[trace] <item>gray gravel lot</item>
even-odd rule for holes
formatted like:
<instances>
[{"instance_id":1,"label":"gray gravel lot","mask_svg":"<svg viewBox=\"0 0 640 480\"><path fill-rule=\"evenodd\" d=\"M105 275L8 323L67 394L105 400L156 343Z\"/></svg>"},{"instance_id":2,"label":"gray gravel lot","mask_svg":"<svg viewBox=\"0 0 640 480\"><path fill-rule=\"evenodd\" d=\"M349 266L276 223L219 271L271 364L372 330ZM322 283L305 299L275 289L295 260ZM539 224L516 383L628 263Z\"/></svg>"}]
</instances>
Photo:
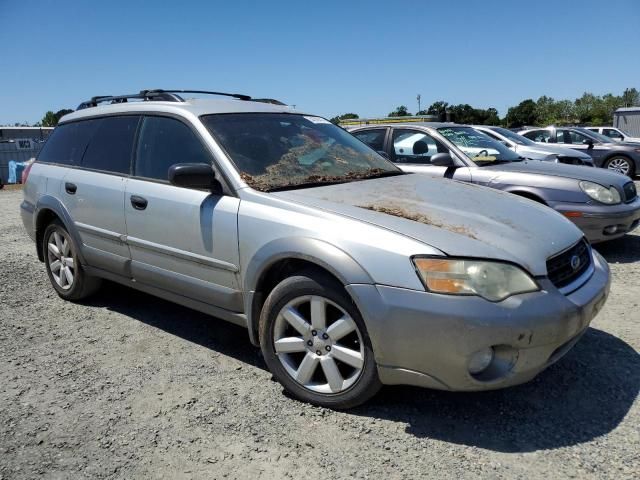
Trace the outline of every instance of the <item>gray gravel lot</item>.
<instances>
[{"instance_id":1,"label":"gray gravel lot","mask_svg":"<svg viewBox=\"0 0 640 480\"><path fill-rule=\"evenodd\" d=\"M0 289L0 480L19 478L346 478L541 478L640 478L640 467L640 234L635 234L598 247L612 265L613 283L610 299L583 339L568 355L529 384L501 391L461 394L400 387L386 388L368 404L346 413L317 408L289 399L267 371L257 349L251 346L244 329L111 283L84 305L64 302L55 294L18 217L22 191L0 191L0 258L2 262Z\"/></svg>"}]
</instances>

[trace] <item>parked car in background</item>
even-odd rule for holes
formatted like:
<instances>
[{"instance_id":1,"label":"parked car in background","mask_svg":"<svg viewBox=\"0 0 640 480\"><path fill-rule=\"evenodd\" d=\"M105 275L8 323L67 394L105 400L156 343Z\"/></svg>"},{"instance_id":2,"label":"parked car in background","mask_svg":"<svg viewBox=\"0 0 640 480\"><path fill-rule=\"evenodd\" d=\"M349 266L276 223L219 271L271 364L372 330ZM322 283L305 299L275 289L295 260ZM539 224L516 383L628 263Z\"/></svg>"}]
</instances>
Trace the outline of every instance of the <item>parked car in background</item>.
<instances>
[{"instance_id":1,"label":"parked car in background","mask_svg":"<svg viewBox=\"0 0 640 480\"><path fill-rule=\"evenodd\" d=\"M551 144L560 144L589 154L593 159L596 166L609 169L633 178L636 172L640 172L640 145L632 143L617 142L608 137L582 127L559 127L551 126L544 128L537 128L519 131L519 133L533 141L544 145Z\"/></svg>"},{"instance_id":2,"label":"parked car in background","mask_svg":"<svg viewBox=\"0 0 640 480\"><path fill-rule=\"evenodd\" d=\"M606 170L524 159L501 143L469 126L446 123L432 123L374 125L350 128L352 134L378 151L384 151L392 161L406 171L425 174L478 184L509 192L547 205L571 220L582 229L589 240L594 243L617 238L636 228L640 222L640 199L637 195L635 184L626 177Z\"/></svg>"},{"instance_id":3,"label":"parked car in background","mask_svg":"<svg viewBox=\"0 0 640 480\"><path fill-rule=\"evenodd\" d=\"M584 127L587 129L603 135L608 137L615 141L630 142L640 142L640 137L634 137L629 135L623 131L618 128L608 126L606 127Z\"/></svg>"},{"instance_id":4,"label":"parked car in background","mask_svg":"<svg viewBox=\"0 0 640 480\"><path fill-rule=\"evenodd\" d=\"M562 357L579 340L606 300L610 283L608 266L573 224L544 206L490 189L407 174L342 129L323 118L298 112L283 105L253 102L245 95L229 94L230 100L183 99L183 91L154 90L126 96L93 98L78 111L63 117L28 173L21 210L23 222L43 261L53 289L64 299L79 300L95 291L104 277L247 327L252 343L261 346L265 362L277 380L296 398L332 408L349 408L375 395L381 384L405 384L460 391L495 389L528 381Z\"/></svg>"},{"instance_id":5,"label":"parked car in background","mask_svg":"<svg viewBox=\"0 0 640 480\"><path fill-rule=\"evenodd\" d=\"M527 138L503 127L479 125L472 127L504 144L509 148L520 156L528 159L548 161L559 163L588 166L593 167L595 166L592 158L585 153L558 145L553 145L549 144L545 145L538 144Z\"/></svg>"}]
</instances>

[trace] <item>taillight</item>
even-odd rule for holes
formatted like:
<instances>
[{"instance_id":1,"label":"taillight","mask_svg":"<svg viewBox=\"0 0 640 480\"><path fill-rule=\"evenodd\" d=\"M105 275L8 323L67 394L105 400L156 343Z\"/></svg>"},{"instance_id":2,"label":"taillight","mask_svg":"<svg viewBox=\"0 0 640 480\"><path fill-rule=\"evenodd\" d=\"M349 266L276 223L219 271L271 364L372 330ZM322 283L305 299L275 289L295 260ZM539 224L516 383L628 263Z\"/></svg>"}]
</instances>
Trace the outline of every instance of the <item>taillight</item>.
<instances>
[{"instance_id":1,"label":"taillight","mask_svg":"<svg viewBox=\"0 0 640 480\"><path fill-rule=\"evenodd\" d=\"M31 169L34 163L35 162L31 162L25 167L22 173L21 182L23 184L27 183L26 182Z\"/></svg>"}]
</instances>

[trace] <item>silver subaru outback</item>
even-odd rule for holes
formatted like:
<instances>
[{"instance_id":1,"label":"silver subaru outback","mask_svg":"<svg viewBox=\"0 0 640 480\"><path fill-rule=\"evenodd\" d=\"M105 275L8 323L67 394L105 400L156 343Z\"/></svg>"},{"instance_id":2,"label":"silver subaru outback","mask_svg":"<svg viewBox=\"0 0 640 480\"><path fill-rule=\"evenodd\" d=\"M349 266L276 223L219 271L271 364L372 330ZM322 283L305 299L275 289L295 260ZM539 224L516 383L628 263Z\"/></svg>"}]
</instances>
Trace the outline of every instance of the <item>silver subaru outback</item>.
<instances>
[{"instance_id":1,"label":"silver subaru outback","mask_svg":"<svg viewBox=\"0 0 640 480\"><path fill-rule=\"evenodd\" d=\"M75 302L93 293L106 278L246 327L252 343L260 346L267 365L286 390L299 399L333 408L350 408L367 400L384 384L408 384L438 389L468 391L500 388L525 382L562 357L581 337L606 300L610 282L608 265L571 222L552 210L526 199L483 187L405 173L345 131L318 116L302 114L283 105L257 102L236 93L220 100L186 99L183 91L154 90L115 97L95 97L61 120L28 173L21 208L23 220L57 294Z\"/></svg>"}]
</instances>

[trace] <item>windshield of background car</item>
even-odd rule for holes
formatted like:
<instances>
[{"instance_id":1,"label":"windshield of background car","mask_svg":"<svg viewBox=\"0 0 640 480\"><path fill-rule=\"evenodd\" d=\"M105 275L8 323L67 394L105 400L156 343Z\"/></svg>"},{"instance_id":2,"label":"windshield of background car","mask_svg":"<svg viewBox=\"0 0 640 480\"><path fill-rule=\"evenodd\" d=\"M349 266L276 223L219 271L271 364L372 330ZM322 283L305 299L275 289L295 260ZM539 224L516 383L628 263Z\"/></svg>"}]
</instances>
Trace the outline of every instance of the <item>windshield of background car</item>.
<instances>
[{"instance_id":1,"label":"windshield of background car","mask_svg":"<svg viewBox=\"0 0 640 480\"><path fill-rule=\"evenodd\" d=\"M525 146L536 146L535 142L512 131L505 128L497 127L495 128L491 128L491 130L496 132L512 141L517 144Z\"/></svg>"},{"instance_id":2,"label":"windshield of background car","mask_svg":"<svg viewBox=\"0 0 640 480\"><path fill-rule=\"evenodd\" d=\"M322 118L297 114L239 113L235 114L215 114L203 116L201 120L232 160L246 183L253 188L263 191L300 187L307 184L339 183L379 176L398 174L402 173L397 167L347 132Z\"/></svg>"},{"instance_id":3,"label":"windshield of background car","mask_svg":"<svg viewBox=\"0 0 640 480\"><path fill-rule=\"evenodd\" d=\"M577 128L576 130L602 143L613 143L614 141L613 139L604 135L585 128Z\"/></svg>"},{"instance_id":4,"label":"windshield of background car","mask_svg":"<svg viewBox=\"0 0 640 480\"><path fill-rule=\"evenodd\" d=\"M484 166L499 163L517 161L523 160L519 156L503 144L480 132L470 127L443 127L438 129L438 132L454 144L476 163L480 166Z\"/></svg>"}]
</instances>

